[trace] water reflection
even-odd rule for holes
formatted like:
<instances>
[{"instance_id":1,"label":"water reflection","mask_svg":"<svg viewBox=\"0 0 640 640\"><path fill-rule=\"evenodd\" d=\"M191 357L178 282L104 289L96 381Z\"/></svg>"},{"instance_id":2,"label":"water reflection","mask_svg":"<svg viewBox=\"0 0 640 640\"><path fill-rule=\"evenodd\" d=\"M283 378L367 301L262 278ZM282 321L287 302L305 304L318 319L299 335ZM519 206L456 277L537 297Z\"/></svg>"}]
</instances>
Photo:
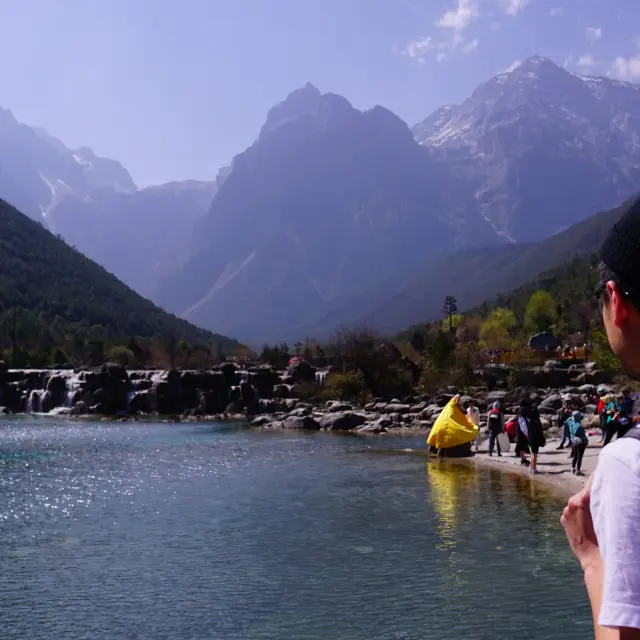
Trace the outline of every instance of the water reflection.
<instances>
[{"instance_id":1,"label":"water reflection","mask_svg":"<svg viewBox=\"0 0 640 640\"><path fill-rule=\"evenodd\" d=\"M450 463L442 460L436 460L427 462L427 480L431 493L431 502L437 518L437 527L439 535L439 542L435 547L450 550L455 549L457 538L456 523L461 511L465 505L464 501L468 499L468 491L478 487L478 476L475 470L467 465Z\"/></svg>"}]
</instances>

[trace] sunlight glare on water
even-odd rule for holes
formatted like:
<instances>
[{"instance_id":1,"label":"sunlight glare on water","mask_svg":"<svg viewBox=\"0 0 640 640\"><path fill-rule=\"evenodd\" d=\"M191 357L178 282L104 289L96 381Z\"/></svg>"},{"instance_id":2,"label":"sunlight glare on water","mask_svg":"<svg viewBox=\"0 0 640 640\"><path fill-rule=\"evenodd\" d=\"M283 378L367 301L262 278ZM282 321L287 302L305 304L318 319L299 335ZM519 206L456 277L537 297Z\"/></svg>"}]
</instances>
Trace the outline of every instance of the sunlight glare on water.
<instances>
[{"instance_id":1,"label":"sunlight glare on water","mask_svg":"<svg viewBox=\"0 0 640 640\"><path fill-rule=\"evenodd\" d=\"M327 434L276 434L245 430L227 425L41 422L15 420L0 426L0 595L3 605L0 616L2 639L129 639L214 640L330 639L373 640L465 638L571 640L590 636L590 615L579 570L570 553L558 522L561 503L526 478L409 455L388 455L388 449L422 445L411 439L341 437Z\"/></svg>"}]
</instances>

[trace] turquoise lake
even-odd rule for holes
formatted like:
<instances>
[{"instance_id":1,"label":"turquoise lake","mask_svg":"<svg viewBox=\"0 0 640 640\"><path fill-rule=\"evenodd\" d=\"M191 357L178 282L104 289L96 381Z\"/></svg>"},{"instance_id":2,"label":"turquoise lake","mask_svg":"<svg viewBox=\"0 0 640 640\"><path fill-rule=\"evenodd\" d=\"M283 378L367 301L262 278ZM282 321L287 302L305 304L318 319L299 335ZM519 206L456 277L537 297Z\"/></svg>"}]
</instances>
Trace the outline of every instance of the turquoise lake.
<instances>
[{"instance_id":1,"label":"turquoise lake","mask_svg":"<svg viewBox=\"0 0 640 640\"><path fill-rule=\"evenodd\" d=\"M506 639L568 640L591 637L590 614L579 568L570 553L558 519L563 503L527 478L404 454L391 454L390 449L424 445L420 440L249 431L230 424L82 423L31 419L4 421L0 426L0 626L2 640L206 640L335 640Z\"/></svg>"}]
</instances>

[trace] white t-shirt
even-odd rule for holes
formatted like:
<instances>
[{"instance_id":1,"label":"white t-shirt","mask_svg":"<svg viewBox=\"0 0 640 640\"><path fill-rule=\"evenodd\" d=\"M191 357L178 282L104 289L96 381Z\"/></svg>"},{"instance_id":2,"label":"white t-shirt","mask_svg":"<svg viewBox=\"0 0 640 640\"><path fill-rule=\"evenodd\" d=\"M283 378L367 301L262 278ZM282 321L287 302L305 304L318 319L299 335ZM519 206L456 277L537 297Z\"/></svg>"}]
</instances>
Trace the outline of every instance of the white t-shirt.
<instances>
[{"instance_id":1,"label":"white t-shirt","mask_svg":"<svg viewBox=\"0 0 640 640\"><path fill-rule=\"evenodd\" d=\"M474 406L475 407L467 407L467 416L471 422L477 426L479 426L480 418L480 413L478 408Z\"/></svg>"},{"instance_id":2,"label":"white t-shirt","mask_svg":"<svg viewBox=\"0 0 640 640\"><path fill-rule=\"evenodd\" d=\"M595 473L591 493L591 512L605 571L603 596L599 620L600 625L608 627L625 627L640 629L640 441L625 437L610 444L602 450Z\"/></svg>"}]
</instances>

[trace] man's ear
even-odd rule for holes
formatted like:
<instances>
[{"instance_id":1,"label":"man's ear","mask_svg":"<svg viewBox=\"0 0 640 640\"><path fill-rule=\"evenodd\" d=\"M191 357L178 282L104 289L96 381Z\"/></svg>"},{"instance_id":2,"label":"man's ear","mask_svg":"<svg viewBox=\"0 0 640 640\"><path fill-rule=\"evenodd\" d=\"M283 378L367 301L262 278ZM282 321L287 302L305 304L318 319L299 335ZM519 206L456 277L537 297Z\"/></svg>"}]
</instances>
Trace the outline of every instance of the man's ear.
<instances>
[{"instance_id":1,"label":"man's ear","mask_svg":"<svg viewBox=\"0 0 640 640\"><path fill-rule=\"evenodd\" d=\"M607 293L609 297L612 311L612 317L614 325L618 328L622 328L629 321L629 302L622 296L618 286L615 282L611 281L607 283Z\"/></svg>"}]
</instances>

